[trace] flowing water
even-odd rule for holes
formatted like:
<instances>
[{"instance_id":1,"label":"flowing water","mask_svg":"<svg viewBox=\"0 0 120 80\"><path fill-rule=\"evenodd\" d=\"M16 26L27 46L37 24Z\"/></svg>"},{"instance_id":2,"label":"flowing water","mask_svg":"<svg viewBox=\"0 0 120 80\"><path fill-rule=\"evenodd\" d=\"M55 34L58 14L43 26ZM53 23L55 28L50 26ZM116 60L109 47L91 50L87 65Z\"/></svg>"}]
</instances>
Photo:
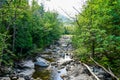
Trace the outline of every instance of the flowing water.
<instances>
[{"instance_id":1,"label":"flowing water","mask_svg":"<svg viewBox=\"0 0 120 80\"><path fill-rule=\"evenodd\" d=\"M47 48L41 53L34 58L39 61L37 61L38 64L37 65L35 60L35 63L34 60L28 60L21 62L23 63L18 63L18 64L15 69L16 73L13 74L17 79L18 75L22 75L18 78L23 78L18 80L31 80L31 78L33 78L32 80L96 80L90 72L93 72L99 79L100 80L116 80L118 79L113 79L110 74L106 73L102 68L94 65L88 65L91 70L92 71L88 71L88 69L83 65L84 64L78 61L79 60L75 60L72 58L73 52L72 54L73 49L71 43L71 36L62 36L59 41L52 45L48 48ZM10 80L10 77L7 77L7 79L5 79L6 77L4 79L0 78L0 80ZM40 67L43 66L44 64L44 67ZM40 63L41 61L41 65ZM17 80L16 78L15 80ZM45 66L46 65L48 66Z\"/></svg>"},{"instance_id":2,"label":"flowing water","mask_svg":"<svg viewBox=\"0 0 120 80\"><path fill-rule=\"evenodd\" d=\"M51 54L47 56L50 56L46 58L46 56L44 59L48 60L50 63L49 67L44 68L40 67L36 67L35 70L35 71L32 77L35 79L38 78L40 80L40 79L45 80L97 80L91 75L90 75L88 71L85 67L86 66L84 66L73 59L72 58L72 53L73 49L71 43L71 36L62 36L62 39L61 37L57 44L51 45L48 49L47 47L46 52L51 53ZM104 78L104 76L102 76L103 77L99 80L113 80L110 78ZM97 76L101 76L101 75L100 70L98 70L98 74L100 74ZM104 70L103 73L105 73Z\"/></svg>"},{"instance_id":3,"label":"flowing water","mask_svg":"<svg viewBox=\"0 0 120 80\"><path fill-rule=\"evenodd\" d=\"M62 38L58 41L59 45L51 45L53 46L45 50L50 50L50 52L47 52L49 53L53 53L48 55L51 56L52 56L52 58L44 58L47 60L52 63L53 62L54 62L57 64L52 66L50 63L50 66L45 68L36 66L35 69L35 71L33 75L31 76L35 79L40 78L40 79L45 80L51 80L49 79L56 80L64 80L60 77L63 75L67 74L66 67L65 66L61 68L60 69L61 65L60 64L67 62L65 61L70 61L71 59L72 58L68 55L67 50L69 49L65 47L67 47L67 43L69 42L70 38L65 38L68 40L65 40ZM47 53L46 54L44 55L47 55ZM53 57L54 56L54 59Z\"/></svg>"}]
</instances>

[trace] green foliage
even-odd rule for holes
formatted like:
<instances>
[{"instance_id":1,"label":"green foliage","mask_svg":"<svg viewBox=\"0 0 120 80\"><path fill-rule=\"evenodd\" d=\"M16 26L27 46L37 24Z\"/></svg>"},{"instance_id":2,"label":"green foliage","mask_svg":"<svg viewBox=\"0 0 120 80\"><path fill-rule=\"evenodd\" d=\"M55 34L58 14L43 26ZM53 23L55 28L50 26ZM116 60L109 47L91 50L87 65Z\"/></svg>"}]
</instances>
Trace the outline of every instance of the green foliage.
<instances>
[{"instance_id":1,"label":"green foliage","mask_svg":"<svg viewBox=\"0 0 120 80\"><path fill-rule=\"evenodd\" d=\"M8 45L7 41L10 37L7 33L6 31L4 34L1 34L0 32L0 67L3 63L3 65L13 65L13 60L10 58L15 56L9 49L8 51L9 43Z\"/></svg>"},{"instance_id":2,"label":"green foliage","mask_svg":"<svg viewBox=\"0 0 120 80\"><path fill-rule=\"evenodd\" d=\"M16 49L20 50L23 49L27 50L27 51L31 49L32 47L32 38L30 32L29 33L28 29L21 27L20 27L17 32L16 37L16 46L15 44ZM18 52L18 51L17 50L17 52ZM22 51L21 52L22 54Z\"/></svg>"},{"instance_id":3,"label":"green foliage","mask_svg":"<svg viewBox=\"0 0 120 80\"><path fill-rule=\"evenodd\" d=\"M51 44L55 40L59 38L62 32L61 33L62 28L61 30L61 25L62 25L60 20L57 18L58 14L54 12L51 12L47 11L49 12L44 12L43 7L45 6L37 6L37 3L34 3L34 6L32 7L32 11L34 11L32 15L32 31L31 31L33 39L33 42L37 47L42 48L46 46Z\"/></svg>"},{"instance_id":4,"label":"green foliage","mask_svg":"<svg viewBox=\"0 0 120 80\"><path fill-rule=\"evenodd\" d=\"M118 69L118 71L120 71L120 69L117 68L119 67L120 67L119 62L118 64L120 57L120 38L120 16L120 1L118 0L89 0L88 2L87 0L87 5L85 5L83 10L82 13L77 16L77 17L79 24L76 23L76 27L73 39L73 45L74 45L76 49L80 49L81 47L87 50L86 54L89 53L99 62L105 66L110 66L115 73L119 75L120 73L115 70ZM79 50L79 54L82 54L81 50L80 52ZM117 66L112 66L115 65Z\"/></svg>"},{"instance_id":5,"label":"green foliage","mask_svg":"<svg viewBox=\"0 0 120 80\"><path fill-rule=\"evenodd\" d=\"M65 25L64 28L64 34L73 34L74 32L74 26L72 25Z\"/></svg>"},{"instance_id":6,"label":"green foliage","mask_svg":"<svg viewBox=\"0 0 120 80\"><path fill-rule=\"evenodd\" d=\"M83 47L81 47L79 48L74 51L76 57L80 59L80 61L86 61L86 59L88 59L90 54L89 54L85 48Z\"/></svg>"},{"instance_id":7,"label":"green foliage","mask_svg":"<svg viewBox=\"0 0 120 80\"><path fill-rule=\"evenodd\" d=\"M33 0L31 7L30 5L29 5L27 0L15 0L9 1L11 0L6 0L4 1L0 1L0 62L5 63L9 65L9 63L12 64L11 62L15 61L19 61L21 59L26 58L26 56L31 55L35 55L35 53L41 51L41 49L42 49L47 46L54 42L55 40L59 38L62 32L61 31L62 22L58 19L58 14L55 12L49 12L51 11L45 12L43 4L39 5L38 4L36 0ZM7 31L7 35L6 33ZM1 64L0 65L1 67Z\"/></svg>"}]
</instances>

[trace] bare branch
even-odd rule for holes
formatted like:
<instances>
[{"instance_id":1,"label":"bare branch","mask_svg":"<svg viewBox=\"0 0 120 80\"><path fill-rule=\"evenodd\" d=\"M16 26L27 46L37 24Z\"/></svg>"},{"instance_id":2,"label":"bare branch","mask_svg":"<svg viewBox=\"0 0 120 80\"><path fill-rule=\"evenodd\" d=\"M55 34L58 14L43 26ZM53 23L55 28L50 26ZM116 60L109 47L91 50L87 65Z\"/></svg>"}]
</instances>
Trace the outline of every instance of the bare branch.
<instances>
[{"instance_id":1,"label":"bare branch","mask_svg":"<svg viewBox=\"0 0 120 80\"><path fill-rule=\"evenodd\" d=\"M73 9L79 13L80 15L80 11L78 10L73 6Z\"/></svg>"},{"instance_id":2,"label":"bare branch","mask_svg":"<svg viewBox=\"0 0 120 80\"><path fill-rule=\"evenodd\" d=\"M80 27L80 24L77 18L77 15L76 18L76 22L79 27Z\"/></svg>"},{"instance_id":3,"label":"bare branch","mask_svg":"<svg viewBox=\"0 0 120 80\"><path fill-rule=\"evenodd\" d=\"M70 16L66 11L61 8L60 8L69 18L74 19L76 18Z\"/></svg>"}]
</instances>

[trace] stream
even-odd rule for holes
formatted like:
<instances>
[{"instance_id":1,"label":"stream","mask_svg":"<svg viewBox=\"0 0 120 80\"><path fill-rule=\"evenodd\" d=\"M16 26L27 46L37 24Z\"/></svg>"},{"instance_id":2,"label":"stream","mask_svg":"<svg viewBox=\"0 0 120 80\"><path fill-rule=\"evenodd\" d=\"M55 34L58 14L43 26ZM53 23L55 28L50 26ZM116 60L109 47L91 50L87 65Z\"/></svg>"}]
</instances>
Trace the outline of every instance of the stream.
<instances>
[{"instance_id":1,"label":"stream","mask_svg":"<svg viewBox=\"0 0 120 80\"><path fill-rule=\"evenodd\" d=\"M66 74L67 76L66 66L64 65L68 62L72 61L73 59L72 60L70 53L71 55L72 47L73 46L69 45L71 43L71 39L69 38L72 36L64 37L64 36L61 38L60 39L57 43L57 44L49 46L51 47L47 49L46 48L44 53L47 53L44 55L43 53L42 57L43 56L47 55L46 56L48 55L51 56L51 59L55 59L51 61L49 58L50 62L50 63L49 67L45 68L44 71L48 70L48 72L46 73L44 73L44 75L48 75L43 77L46 77L46 79L44 78L45 79L42 78L43 80L50 80L48 79L52 80L63 80L62 76L63 78ZM41 72L37 72L41 69L38 70L38 67L37 69L33 75L33 78L38 78L34 75L37 75L39 77L41 76L37 74L40 73L41 75ZM51 78L47 79L47 78L49 74L49 77ZM49 73L50 70L50 74L47 73ZM51 53L50 55L48 54ZM69 46L69 50L68 48ZM45 58L44 56L43 58Z\"/></svg>"},{"instance_id":2,"label":"stream","mask_svg":"<svg viewBox=\"0 0 120 80\"><path fill-rule=\"evenodd\" d=\"M14 71L15 72L12 76L12 78L16 78L14 79L10 79L11 77L11 75L10 74L10 78L8 76L0 78L0 80L92 80L96 80L90 73L86 67L81 63L73 58L73 50L71 42L71 37L73 36L68 35L64 35L54 44L47 48L42 52L40 52L40 54L35 57L35 60L27 60L20 63L17 66ZM105 72L105 71L98 67L94 66L89 66L96 76L101 80L113 80L110 75Z\"/></svg>"},{"instance_id":3,"label":"stream","mask_svg":"<svg viewBox=\"0 0 120 80\"><path fill-rule=\"evenodd\" d=\"M73 56L72 50L73 52L73 50L71 42L71 37L73 36L65 35L66 36L62 36L56 44L49 46L51 47L47 49L46 48L45 53L50 53L52 54L48 56L51 56L51 59L55 59L51 62L50 63L49 69L46 70L50 70L50 78L48 79L44 79L47 80L96 80L89 72L85 66L84 66L80 63L79 62L79 61L74 60L72 56ZM93 66L89 66L94 73L96 75L97 75L100 80L113 80L110 75L105 72L105 71L100 68L96 66L97 67Z\"/></svg>"},{"instance_id":4,"label":"stream","mask_svg":"<svg viewBox=\"0 0 120 80\"><path fill-rule=\"evenodd\" d=\"M73 54L72 53L73 49L71 43L71 36L62 36L59 41L55 44L50 46L50 48L45 49L45 52L44 53L52 53L48 56L52 59L54 59L51 63L50 61L50 66L45 69L46 70L50 71L50 74L47 74L45 72L44 77L49 77L47 76L49 75L50 78L49 79L47 78L46 79L40 78L43 80L95 80L92 75L89 75L86 70L87 69L72 58ZM36 71L38 72L38 71L37 69L33 75L38 75L39 78L41 76L37 74ZM43 59L44 57L45 59L45 55L47 56L49 54L46 54L44 55L44 54L41 56L44 56ZM33 76L33 78L37 78L35 77ZM40 71L39 73L41 73ZM48 71L47 73L49 73Z\"/></svg>"}]
</instances>

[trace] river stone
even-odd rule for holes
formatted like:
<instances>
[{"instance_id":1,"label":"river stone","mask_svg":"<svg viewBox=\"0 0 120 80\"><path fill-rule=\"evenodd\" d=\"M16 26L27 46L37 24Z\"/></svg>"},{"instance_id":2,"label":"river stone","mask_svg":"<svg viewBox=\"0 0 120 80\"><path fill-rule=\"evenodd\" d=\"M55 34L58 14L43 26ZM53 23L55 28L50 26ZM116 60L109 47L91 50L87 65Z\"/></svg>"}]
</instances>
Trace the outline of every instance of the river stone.
<instances>
[{"instance_id":1,"label":"river stone","mask_svg":"<svg viewBox=\"0 0 120 80\"><path fill-rule=\"evenodd\" d=\"M49 58L49 55L43 54L45 55L40 55L40 57L45 58Z\"/></svg>"},{"instance_id":2,"label":"river stone","mask_svg":"<svg viewBox=\"0 0 120 80\"><path fill-rule=\"evenodd\" d=\"M24 71L19 73L19 75L29 76L33 76L31 75L36 71L33 69L25 69Z\"/></svg>"},{"instance_id":3,"label":"river stone","mask_svg":"<svg viewBox=\"0 0 120 80\"><path fill-rule=\"evenodd\" d=\"M10 78L8 77L0 77L0 80L10 80Z\"/></svg>"},{"instance_id":4,"label":"river stone","mask_svg":"<svg viewBox=\"0 0 120 80\"><path fill-rule=\"evenodd\" d=\"M20 78L17 80L26 80L24 78Z\"/></svg>"},{"instance_id":5,"label":"river stone","mask_svg":"<svg viewBox=\"0 0 120 80\"><path fill-rule=\"evenodd\" d=\"M39 57L35 60L37 60L35 63L35 65L42 67L48 67L49 66L49 62L46 60L40 57Z\"/></svg>"},{"instance_id":6,"label":"river stone","mask_svg":"<svg viewBox=\"0 0 120 80\"><path fill-rule=\"evenodd\" d=\"M20 67L24 68L28 68L33 69L35 68L34 64L35 63L31 60L27 61L24 61L24 62L20 64Z\"/></svg>"},{"instance_id":7,"label":"river stone","mask_svg":"<svg viewBox=\"0 0 120 80\"><path fill-rule=\"evenodd\" d=\"M67 44L63 44L60 46L65 47L67 46Z\"/></svg>"},{"instance_id":8,"label":"river stone","mask_svg":"<svg viewBox=\"0 0 120 80\"><path fill-rule=\"evenodd\" d=\"M0 74L3 74L6 73L4 74L9 73L13 70L12 69L11 67L4 66L0 66Z\"/></svg>"},{"instance_id":9,"label":"river stone","mask_svg":"<svg viewBox=\"0 0 120 80\"><path fill-rule=\"evenodd\" d=\"M51 62L52 67L53 66L57 65L57 62Z\"/></svg>"}]
</instances>

